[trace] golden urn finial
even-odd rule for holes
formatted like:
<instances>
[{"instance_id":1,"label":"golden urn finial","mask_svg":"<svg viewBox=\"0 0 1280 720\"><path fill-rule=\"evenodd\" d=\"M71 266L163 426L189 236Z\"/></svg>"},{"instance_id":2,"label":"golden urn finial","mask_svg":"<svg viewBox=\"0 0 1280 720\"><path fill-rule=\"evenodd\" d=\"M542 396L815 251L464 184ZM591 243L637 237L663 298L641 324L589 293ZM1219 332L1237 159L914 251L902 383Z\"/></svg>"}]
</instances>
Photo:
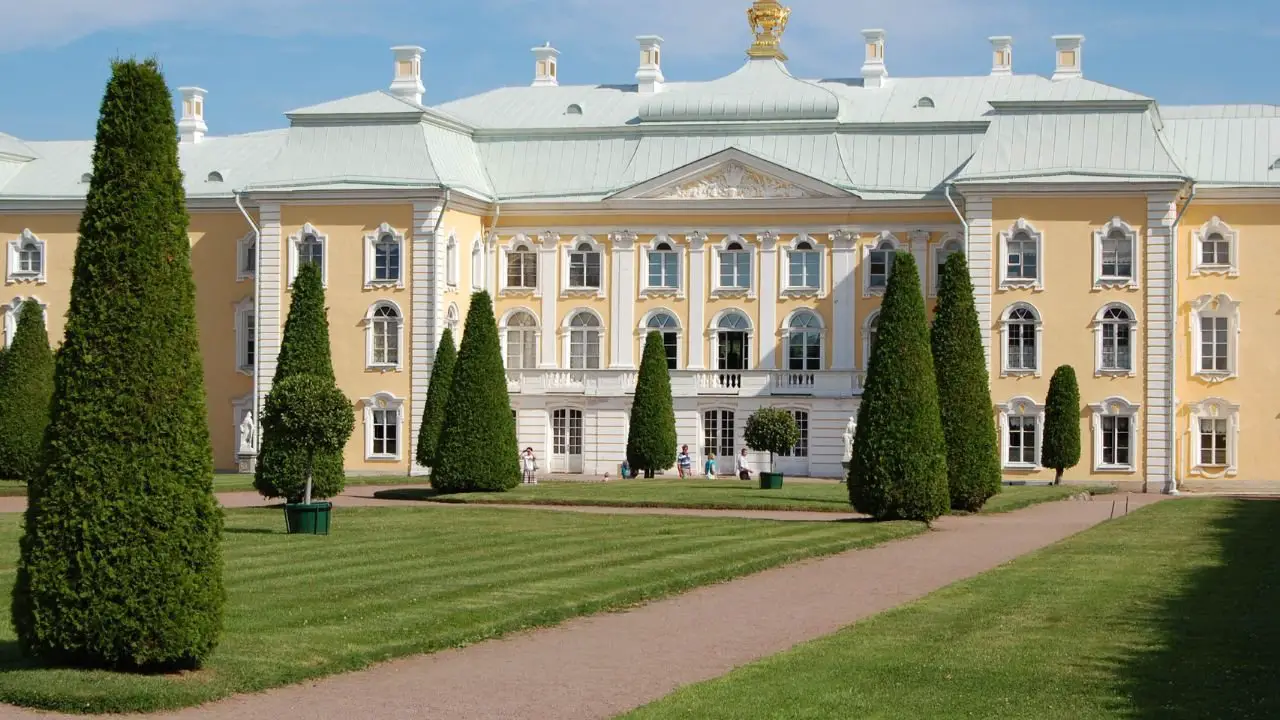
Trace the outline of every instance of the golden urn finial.
<instances>
[{"instance_id":1,"label":"golden urn finial","mask_svg":"<svg viewBox=\"0 0 1280 720\"><path fill-rule=\"evenodd\" d=\"M788 22L791 9L783 6L776 0L755 0L747 12L748 20L756 40L746 53L752 58L775 58L786 62L787 57L780 47L780 41Z\"/></svg>"}]
</instances>

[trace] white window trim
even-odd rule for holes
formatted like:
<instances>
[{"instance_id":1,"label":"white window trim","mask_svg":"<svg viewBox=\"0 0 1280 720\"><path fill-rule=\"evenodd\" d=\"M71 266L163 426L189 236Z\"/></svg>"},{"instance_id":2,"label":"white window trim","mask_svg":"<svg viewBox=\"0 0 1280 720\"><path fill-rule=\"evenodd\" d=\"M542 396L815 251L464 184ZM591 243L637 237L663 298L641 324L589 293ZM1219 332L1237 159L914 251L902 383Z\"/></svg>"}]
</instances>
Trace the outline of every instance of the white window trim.
<instances>
[{"instance_id":1,"label":"white window trim","mask_svg":"<svg viewBox=\"0 0 1280 720\"><path fill-rule=\"evenodd\" d=\"M1188 353L1192 364L1190 373L1195 377L1214 383L1237 377L1239 372L1239 336L1241 328L1239 307L1241 303L1231 299L1229 295L1224 293L1216 295L1204 294L1191 302L1190 328L1191 353ZM1228 371L1201 371L1201 320L1207 317L1225 317L1229 319L1228 336Z\"/></svg>"},{"instance_id":2,"label":"white window trim","mask_svg":"<svg viewBox=\"0 0 1280 720\"><path fill-rule=\"evenodd\" d=\"M404 452L407 439L404 431L405 427L404 399L396 397L392 392L380 392L370 397L361 399L364 410L364 453L366 461L375 462L396 462L401 460ZM377 456L373 452L373 414L374 410L395 410L397 414L397 438L396 453L392 455L382 454Z\"/></svg>"},{"instance_id":3,"label":"white window trim","mask_svg":"<svg viewBox=\"0 0 1280 720\"><path fill-rule=\"evenodd\" d=\"M541 263L543 259L540 252L540 243L523 233L512 236L507 244L498 246L498 258L497 277L500 294L519 295L526 295L531 294L535 297L541 297ZM517 287L508 285L509 269L509 256L521 245L527 247L527 251L533 254L537 264L535 274L535 286L531 288L521 286Z\"/></svg>"},{"instance_id":4,"label":"white window trim","mask_svg":"<svg viewBox=\"0 0 1280 720\"><path fill-rule=\"evenodd\" d=\"M289 276L288 283L291 288L300 269L299 260L299 248L303 238L308 235L314 236L321 245L322 251L321 274L322 286L328 288L328 270L331 259L329 255L328 236L317 229L311 223L307 222L296 232L289 237Z\"/></svg>"},{"instance_id":5,"label":"white window trim","mask_svg":"<svg viewBox=\"0 0 1280 720\"><path fill-rule=\"evenodd\" d=\"M937 297L940 287L940 267L939 262L943 250L948 244L955 243L959 245L957 252L963 255L964 251L963 238L954 233L950 233L943 237L940 242L931 245L929 254L930 262L929 271L932 277L930 288L930 297Z\"/></svg>"},{"instance_id":6,"label":"white window trim","mask_svg":"<svg viewBox=\"0 0 1280 720\"><path fill-rule=\"evenodd\" d=\"M385 222L373 231L364 235L365 262L364 285L366 289L377 287L392 287L401 288L405 286L404 279L406 267L406 256L405 235ZM384 235L390 235L398 246L399 254L399 272L397 277L391 280L381 280L375 279L375 268L376 262L375 249L378 242ZM327 279L327 269L329 262L328 251L326 242L325 253L325 271Z\"/></svg>"},{"instance_id":7,"label":"white window trim","mask_svg":"<svg viewBox=\"0 0 1280 720\"><path fill-rule=\"evenodd\" d=\"M1098 473L1136 473L1137 469L1136 461L1140 449L1138 444L1141 440L1140 425L1140 405L1132 403L1122 396L1113 396L1100 403L1088 405L1092 412L1093 450L1093 472ZM1102 420L1103 416L1128 417L1130 421L1130 456L1133 461L1128 465L1108 465L1103 463L1103 443Z\"/></svg>"},{"instance_id":8,"label":"white window trim","mask_svg":"<svg viewBox=\"0 0 1280 720\"><path fill-rule=\"evenodd\" d=\"M399 305L391 300L382 299L375 302L369 307L364 318L366 346L366 371L397 372L402 371L406 352L404 341L405 316ZM396 311L397 363L374 363L374 317L377 310L383 307L388 307Z\"/></svg>"},{"instance_id":9,"label":"white window trim","mask_svg":"<svg viewBox=\"0 0 1280 720\"><path fill-rule=\"evenodd\" d=\"M1117 215L1093 234L1093 286L1095 290L1107 288L1126 288L1135 289L1140 287L1140 274L1141 244L1139 240L1139 233L1130 225ZM1117 230L1121 231L1130 243L1132 263L1130 277L1111 277L1102 275L1103 241Z\"/></svg>"},{"instance_id":10,"label":"white window trim","mask_svg":"<svg viewBox=\"0 0 1280 720\"><path fill-rule=\"evenodd\" d=\"M11 283L27 283L44 284L47 280L47 270L48 260L46 243L37 236L29 229L25 229L13 240L9 242L7 282ZM40 259L40 271L36 273L24 273L19 270L19 254L22 247L28 243L34 243L37 247Z\"/></svg>"},{"instance_id":11,"label":"white window trim","mask_svg":"<svg viewBox=\"0 0 1280 720\"><path fill-rule=\"evenodd\" d=\"M589 234L581 234L574 237L570 244L560 246L560 268L562 280L560 298L577 297L596 297L602 299L606 297L606 287L608 268L605 258L607 253L605 247ZM571 263L571 255L577 253L577 248L585 243L591 246L593 252L600 256L600 282L599 287L591 287L587 286L577 287L570 285L571 279L570 269Z\"/></svg>"},{"instance_id":12,"label":"white window trim","mask_svg":"<svg viewBox=\"0 0 1280 720\"><path fill-rule=\"evenodd\" d=\"M715 314L711 320L707 330L707 334L710 345L710 353L708 363L711 368L711 372L735 372L733 371L721 371L714 366L718 365L718 335L721 330L719 325L725 316L731 314L739 314L747 320L747 327L745 331L747 335L747 356L746 361L747 369L740 372L749 372L757 367L757 331L751 316L744 310L740 308L728 308Z\"/></svg>"},{"instance_id":13,"label":"white window trim","mask_svg":"<svg viewBox=\"0 0 1280 720\"><path fill-rule=\"evenodd\" d=\"M237 241L236 252L236 257L237 273L236 278L237 282L255 279L257 259L256 248L254 252L254 261L255 265L254 270L246 270L244 267L244 258L247 251L254 248L257 240L257 234L251 231Z\"/></svg>"},{"instance_id":14,"label":"white window trim","mask_svg":"<svg viewBox=\"0 0 1280 720\"><path fill-rule=\"evenodd\" d=\"M827 327L824 319L818 309L805 307L794 310L786 317L778 335L781 371L788 372L819 372L827 368ZM790 370L787 366L790 358L789 349L791 335L798 331L790 326L796 316L807 313L814 316L818 323L819 345L819 367L817 371L800 371Z\"/></svg>"},{"instance_id":15,"label":"white window trim","mask_svg":"<svg viewBox=\"0 0 1280 720\"><path fill-rule=\"evenodd\" d=\"M47 333L48 329L48 305L34 296L24 298L19 296L14 298L11 302L3 306L4 344L6 348L11 346L16 332L22 305L28 299L34 299L39 303L43 311L42 315Z\"/></svg>"},{"instance_id":16,"label":"white window trim","mask_svg":"<svg viewBox=\"0 0 1280 720\"><path fill-rule=\"evenodd\" d=\"M471 245L471 287L473 291L480 291L485 289L485 270L484 263L486 255L483 242L478 232Z\"/></svg>"},{"instance_id":17,"label":"white window trim","mask_svg":"<svg viewBox=\"0 0 1280 720\"><path fill-rule=\"evenodd\" d=\"M1009 229L1000 233L999 274L1001 290L1020 289L1044 290L1045 258L1045 246L1043 233L1037 229L1024 218L1019 218ZM1008 268L1009 244L1014 235L1020 232L1025 232L1036 242L1037 260L1037 273L1035 279L1008 278Z\"/></svg>"},{"instance_id":18,"label":"white window trim","mask_svg":"<svg viewBox=\"0 0 1280 720\"><path fill-rule=\"evenodd\" d=\"M542 323L537 314L530 307L518 306L511 309L504 313L500 320L499 325L500 344L504 369L513 370L517 372L524 372L536 369L540 362L543 337ZM514 369L506 367L508 356L508 340L509 322L512 317L521 313L527 313L534 321L535 346L534 351L534 367ZM459 342L459 338L455 337L455 342Z\"/></svg>"},{"instance_id":19,"label":"white window trim","mask_svg":"<svg viewBox=\"0 0 1280 720\"><path fill-rule=\"evenodd\" d=\"M876 249L885 241L889 241L892 245L895 253L903 250L903 244L894 234L888 231L882 231L869 243L862 246L861 258L862 272L862 294L863 298L883 295L887 289L888 283L888 276L884 287L872 288L870 284L871 269L870 264L870 253Z\"/></svg>"},{"instance_id":20,"label":"white window trim","mask_svg":"<svg viewBox=\"0 0 1280 720\"><path fill-rule=\"evenodd\" d=\"M1138 342L1138 316L1130 306L1121 302L1106 303L1093 317L1092 326L1094 334L1095 364L1095 377L1136 377L1139 347ZM1103 367L1103 327L1105 323L1104 317L1108 311L1114 308L1125 311L1130 317L1129 325L1130 369L1109 369Z\"/></svg>"},{"instance_id":21,"label":"white window trim","mask_svg":"<svg viewBox=\"0 0 1280 720\"><path fill-rule=\"evenodd\" d=\"M235 368L238 373L251 376L253 372L253 363L248 362L247 343L249 336L247 319L249 315L255 315L255 303L253 295L249 295L243 299L235 306L234 318L235 344ZM256 340L255 336L255 361L257 353ZM256 336L256 321L255 323L255 334Z\"/></svg>"},{"instance_id":22,"label":"white window trim","mask_svg":"<svg viewBox=\"0 0 1280 720\"><path fill-rule=\"evenodd\" d=\"M862 369L864 373L869 369L869 364L872 350L871 345L871 327L880 314L881 310L877 308L867 315L862 324L861 332L862 336Z\"/></svg>"},{"instance_id":23,"label":"white window trim","mask_svg":"<svg viewBox=\"0 0 1280 720\"><path fill-rule=\"evenodd\" d=\"M451 330L454 339L455 345L460 342L461 322L460 311L457 303L451 303L448 308L445 315L445 328Z\"/></svg>"},{"instance_id":24,"label":"white window trim","mask_svg":"<svg viewBox=\"0 0 1280 720\"><path fill-rule=\"evenodd\" d=\"M811 297L819 299L825 299L829 292L829 285L827 269L829 255L827 247L818 242L814 237L806 233L800 233L789 243L783 246L782 261L778 263L780 275L778 285L780 289L779 297ZM818 274L819 282L817 287L801 286L790 286L790 270L792 254L797 252L816 252L818 256ZM801 242L807 242L813 247L813 251L800 251L796 249Z\"/></svg>"},{"instance_id":25,"label":"white window trim","mask_svg":"<svg viewBox=\"0 0 1280 720\"><path fill-rule=\"evenodd\" d=\"M678 243L668 234L660 233L648 244L640 245L640 279L641 295L647 297L673 297L680 300L686 299L687 275L686 253L683 246ZM649 254L657 251L656 247L662 243L668 243L672 248L677 260L677 286L673 288L664 286L650 286L649 281Z\"/></svg>"},{"instance_id":26,"label":"white window trim","mask_svg":"<svg viewBox=\"0 0 1280 720\"><path fill-rule=\"evenodd\" d=\"M1001 377L1008 377L1029 376L1042 377L1044 364L1043 359L1043 318L1038 308L1027 302L1015 302L1005 308L1000 317L1001 331ZM1033 370L1019 369L1011 369L1009 362L1009 337L1010 315L1015 309L1029 309L1035 317L1035 361L1036 365Z\"/></svg>"},{"instance_id":27,"label":"white window trim","mask_svg":"<svg viewBox=\"0 0 1280 720\"><path fill-rule=\"evenodd\" d=\"M1191 436L1187 445L1191 454L1189 465L1191 474L1209 478L1220 477L1232 477L1238 475L1238 448L1240 428L1240 406L1221 398L1213 397L1189 405L1189 429ZM1203 419L1227 419L1227 466L1205 466L1200 463L1202 446L1199 422Z\"/></svg>"},{"instance_id":28,"label":"white window trim","mask_svg":"<svg viewBox=\"0 0 1280 720\"><path fill-rule=\"evenodd\" d=\"M1021 396L1010 399L1007 403L996 406L1000 435L1000 455L1002 467L1006 469L1029 471L1039 470L1042 446L1046 406L1028 397ZM1033 452L1035 461L1031 463L1014 463L1009 461L1009 418L1031 416L1036 418L1035 446Z\"/></svg>"},{"instance_id":29,"label":"white window trim","mask_svg":"<svg viewBox=\"0 0 1280 720\"><path fill-rule=\"evenodd\" d=\"M1192 232L1191 263L1191 277L1197 277L1203 275L1222 275L1233 278L1240 276L1239 253L1239 233L1223 221L1218 216L1214 216L1200 228ZM1202 255L1201 250L1204 239L1213 233L1219 233L1229 243L1229 263L1225 265L1206 265L1201 263Z\"/></svg>"},{"instance_id":30,"label":"white window trim","mask_svg":"<svg viewBox=\"0 0 1280 720\"><path fill-rule=\"evenodd\" d=\"M717 297L744 297L754 300L757 296L757 273L759 269L759 255L756 246L747 241L743 235L731 232L720 244L711 245L711 260L712 286L711 295ZM728 252L745 252L750 259L749 280L748 287L728 287L720 285L721 277L721 256ZM729 251L728 247L735 242L741 244L743 251Z\"/></svg>"},{"instance_id":31,"label":"white window trim","mask_svg":"<svg viewBox=\"0 0 1280 720\"><path fill-rule=\"evenodd\" d=\"M686 354L684 346L684 326L678 313L668 308L655 308L644 315L641 319L636 331L638 346L637 357L642 357L645 343L649 332L674 332L677 337L677 368L683 368L686 361ZM676 327L672 329L649 328L648 323L656 316L662 314L668 315L676 321Z\"/></svg>"},{"instance_id":32,"label":"white window trim","mask_svg":"<svg viewBox=\"0 0 1280 720\"><path fill-rule=\"evenodd\" d=\"M561 355L561 363L565 369L575 372L602 370L607 369L609 360L606 353L608 338L607 326L604 318L594 309L587 307L577 307L566 313L560 328L562 357ZM574 329L571 324L574 318L583 313L586 313L596 318L598 325L595 329L598 333L598 346L599 368L572 368L571 334Z\"/></svg>"},{"instance_id":33,"label":"white window trim","mask_svg":"<svg viewBox=\"0 0 1280 720\"><path fill-rule=\"evenodd\" d=\"M445 284L450 289L456 289L458 287L460 278L460 248L455 234L451 231L447 237L445 248Z\"/></svg>"}]
</instances>

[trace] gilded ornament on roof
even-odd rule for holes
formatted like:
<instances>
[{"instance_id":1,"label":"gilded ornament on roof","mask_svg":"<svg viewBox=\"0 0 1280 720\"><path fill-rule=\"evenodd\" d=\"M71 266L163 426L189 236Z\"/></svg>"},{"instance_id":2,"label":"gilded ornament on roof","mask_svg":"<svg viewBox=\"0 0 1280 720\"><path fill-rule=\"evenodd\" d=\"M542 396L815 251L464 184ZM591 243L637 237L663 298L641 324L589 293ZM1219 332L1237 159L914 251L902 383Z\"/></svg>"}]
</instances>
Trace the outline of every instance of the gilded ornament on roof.
<instances>
[{"instance_id":1,"label":"gilded ornament on roof","mask_svg":"<svg viewBox=\"0 0 1280 720\"><path fill-rule=\"evenodd\" d=\"M788 59L779 46L788 21L792 9L783 6L776 0L756 0L747 11L748 20L755 37L754 43L747 52L748 56L754 58L774 58L784 61Z\"/></svg>"}]
</instances>

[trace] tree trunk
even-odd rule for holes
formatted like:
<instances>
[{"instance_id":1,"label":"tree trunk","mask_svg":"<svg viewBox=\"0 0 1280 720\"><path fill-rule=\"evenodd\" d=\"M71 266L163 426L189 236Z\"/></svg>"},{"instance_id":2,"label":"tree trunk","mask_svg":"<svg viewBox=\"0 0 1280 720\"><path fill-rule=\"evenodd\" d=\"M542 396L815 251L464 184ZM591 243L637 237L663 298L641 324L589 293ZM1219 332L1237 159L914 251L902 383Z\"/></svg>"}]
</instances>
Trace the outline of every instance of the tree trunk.
<instances>
[{"instance_id":1,"label":"tree trunk","mask_svg":"<svg viewBox=\"0 0 1280 720\"><path fill-rule=\"evenodd\" d=\"M1060 468L1055 469L1055 474L1054 485L1061 485L1062 478L1064 469Z\"/></svg>"},{"instance_id":2,"label":"tree trunk","mask_svg":"<svg viewBox=\"0 0 1280 720\"><path fill-rule=\"evenodd\" d=\"M308 505L311 504L311 500L313 484L313 474L312 474L314 459L314 453L312 453L308 463L308 470L307 479L305 487L303 503Z\"/></svg>"},{"instance_id":3,"label":"tree trunk","mask_svg":"<svg viewBox=\"0 0 1280 720\"><path fill-rule=\"evenodd\" d=\"M655 477L655 473L653 469L646 469L643 476L647 479L651 479Z\"/></svg>"}]
</instances>

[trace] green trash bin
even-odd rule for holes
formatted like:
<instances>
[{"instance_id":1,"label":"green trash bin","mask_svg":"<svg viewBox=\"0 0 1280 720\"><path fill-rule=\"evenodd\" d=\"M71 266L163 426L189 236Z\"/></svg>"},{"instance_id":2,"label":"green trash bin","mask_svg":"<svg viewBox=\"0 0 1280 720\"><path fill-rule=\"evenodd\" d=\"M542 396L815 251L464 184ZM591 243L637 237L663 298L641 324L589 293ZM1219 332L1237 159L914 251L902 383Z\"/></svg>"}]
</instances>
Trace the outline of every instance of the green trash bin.
<instances>
[{"instance_id":1,"label":"green trash bin","mask_svg":"<svg viewBox=\"0 0 1280 720\"><path fill-rule=\"evenodd\" d=\"M330 527L332 502L314 502L309 504L297 503L285 504L285 512L288 534L299 534L328 535Z\"/></svg>"}]
</instances>

